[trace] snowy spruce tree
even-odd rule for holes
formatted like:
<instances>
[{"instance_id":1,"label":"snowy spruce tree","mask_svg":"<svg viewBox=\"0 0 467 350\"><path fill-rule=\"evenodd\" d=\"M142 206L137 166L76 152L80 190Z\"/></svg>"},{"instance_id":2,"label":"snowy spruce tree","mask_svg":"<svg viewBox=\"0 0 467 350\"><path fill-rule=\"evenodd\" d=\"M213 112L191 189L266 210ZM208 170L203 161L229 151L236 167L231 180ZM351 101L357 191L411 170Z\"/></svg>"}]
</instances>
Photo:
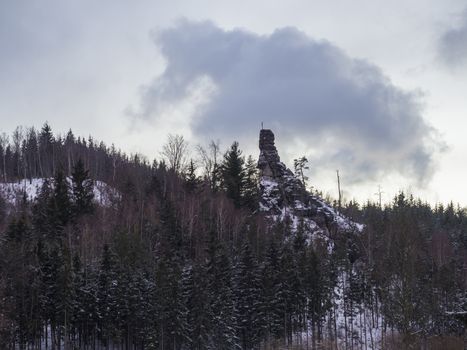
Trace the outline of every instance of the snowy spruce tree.
<instances>
[{"instance_id":1,"label":"snowy spruce tree","mask_svg":"<svg viewBox=\"0 0 467 350\"><path fill-rule=\"evenodd\" d=\"M233 203L238 207L242 204L242 196L245 180L245 172L244 165L245 161L239 146L238 142L234 142L224 156L223 162L221 166L222 183L228 197L232 199Z\"/></svg>"},{"instance_id":2,"label":"snowy spruce tree","mask_svg":"<svg viewBox=\"0 0 467 350\"><path fill-rule=\"evenodd\" d=\"M92 180L89 176L89 170L85 170L83 160L80 158L75 165L72 172L71 179L72 183L73 205L73 215L76 219L84 214L88 214L93 212L94 208L93 200L94 196L93 188L94 184Z\"/></svg>"},{"instance_id":3,"label":"snowy spruce tree","mask_svg":"<svg viewBox=\"0 0 467 350\"><path fill-rule=\"evenodd\" d=\"M254 348L260 343L264 325L265 316L263 312L261 288L261 282L258 265L255 258L252 253L249 244L245 242L240 257L235 268L236 272L236 303L238 326L238 336L243 350Z\"/></svg>"}]
</instances>

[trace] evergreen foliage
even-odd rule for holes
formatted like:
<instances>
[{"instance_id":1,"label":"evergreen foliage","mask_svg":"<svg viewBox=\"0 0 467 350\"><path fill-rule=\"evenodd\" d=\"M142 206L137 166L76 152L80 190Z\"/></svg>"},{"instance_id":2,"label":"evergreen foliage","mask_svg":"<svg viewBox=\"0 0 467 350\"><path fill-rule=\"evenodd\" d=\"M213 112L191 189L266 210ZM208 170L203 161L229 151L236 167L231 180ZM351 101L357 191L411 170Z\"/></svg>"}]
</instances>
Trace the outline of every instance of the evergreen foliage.
<instances>
[{"instance_id":1,"label":"evergreen foliage","mask_svg":"<svg viewBox=\"0 0 467 350\"><path fill-rule=\"evenodd\" d=\"M256 162L251 155L247 159L245 166L245 176L242 194L243 199L242 204L248 208L252 211L254 211L258 208L259 198L258 173L257 166Z\"/></svg>"},{"instance_id":2,"label":"evergreen foliage","mask_svg":"<svg viewBox=\"0 0 467 350\"><path fill-rule=\"evenodd\" d=\"M85 170L83 161L80 158L74 167L71 178L72 184L73 204L74 217L79 217L85 214L89 214L93 212L94 208L93 200L94 198L93 187L93 183L92 179L90 179L88 170Z\"/></svg>"},{"instance_id":3,"label":"evergreen foliage","mask_svg":"<svg viewBox=\"0 0 467 350\"><path fill-rule=\"evenodd\" d=\"M197 189L200 184L200 180L196 174L197 167L196 166L192 158L190 160L185 177L186 179L186 186L187 190L191 193L196 192Z\"/></svg>"},{"instance_id":4,"label":"evergreen foliage","mask_svg":"<svg viewBox=\"0 0 467 350\"><path fill-rule=\"evenodd\" d=\"M245 161L239 146L238 142L234 142L231 146L229 150L225 153L223 162L221 166L222 180L227 196L232 199L235 206L239 207L242 203L242 195L245 183L245 172L244 165Z\"/></svg>"}]
</instances>

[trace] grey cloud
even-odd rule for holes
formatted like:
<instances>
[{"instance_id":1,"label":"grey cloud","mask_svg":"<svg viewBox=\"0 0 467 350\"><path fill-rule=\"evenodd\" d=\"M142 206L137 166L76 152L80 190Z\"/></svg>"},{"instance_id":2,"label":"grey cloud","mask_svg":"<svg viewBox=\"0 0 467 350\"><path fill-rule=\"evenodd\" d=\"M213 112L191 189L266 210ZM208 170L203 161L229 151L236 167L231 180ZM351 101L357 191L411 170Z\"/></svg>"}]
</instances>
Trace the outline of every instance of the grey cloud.
<instances>
[{"instance_id":1,"label":"grey cloud","mask_svg":"<svg viewBox=\"0 0 467 350\"><path fill-rule=\"evenodd\" d=\"M457 26L446 31L440 38L438 48L440 59L446 64L451 67L457 67L467 63L467 8L460 16Z\"/></svg>"},{"instance_id":2,"label":"grey cloud","mask_svg":"<svg viewBox=\"0 0 467 350\"><path fill-rule=\"evenodd\" d=\"M207 77L215 86L215 91L189 122L195 135L199 137L215 136L231 140L248 136L255 140L261 121L274 130L282 142L290 144L298 141L316 154L311 160L315 166L330 166L345 169L355 182L372 179L394 172L416 179L420 183L430 178L434 167L432 152L438 149L436 133L423 118L420 93L401 90L392 84L377 66L364 60L352 58L330 42L315 40L293 27L281 28L268 35L259 35L240 29L226 31L209 22L194 22L182 19L174 27L155 32L154 39L166 61L166 70L144 89L140 107L136 115L144 119L159 118L165 105L175 106L189 95L189 89L198 79ZM305 150L297 150L297 155L304 154Z\"/></svg>"},{"instance_id":3,"label":"grey cloud","mask_svg":"<svg viewBox=\"0 0 467 350\"><path fill-rule=\"evenodd\" d=\"M67 45L72 45L73 41L77 39L77 26L72 19L73 11L63 3L57 2L54 6L50 3L46 4L41 2L33 2L22 0L8 2L2 2L0 5L0 41L1 45L0 62L4 68L6 64L17 65L21 65L29 62L32 58L35 60L42 59L52 51L64 50Z\"/></svg>"}]
</instances>

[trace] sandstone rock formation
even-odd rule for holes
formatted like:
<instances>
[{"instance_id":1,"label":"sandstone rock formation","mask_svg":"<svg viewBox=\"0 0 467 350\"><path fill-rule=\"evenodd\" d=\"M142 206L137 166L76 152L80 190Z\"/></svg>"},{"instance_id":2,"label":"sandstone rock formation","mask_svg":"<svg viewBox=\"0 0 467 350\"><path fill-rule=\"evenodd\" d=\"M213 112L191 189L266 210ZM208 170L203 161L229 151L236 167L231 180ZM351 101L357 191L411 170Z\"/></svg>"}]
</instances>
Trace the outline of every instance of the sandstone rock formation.
<instances>
[{"instance_id":1,"label":"sandstone rock formation","mask_svg":"<svg viewBox=\"0 0 467 350\"><path fill-rule=\"evenodd\" d=\"M267 217L276 222L289 221L293 232L300 224L308 234L324 234L328 236L332 232L356 230L361 231L363 226L353 222L339 213L317 196L310 194L299 179L280 160L275 144L274 133L268 129L261 129L259 143L260 155L258 161L258 167L260 171L260 209Z\"/></svg>"}]
</instances>

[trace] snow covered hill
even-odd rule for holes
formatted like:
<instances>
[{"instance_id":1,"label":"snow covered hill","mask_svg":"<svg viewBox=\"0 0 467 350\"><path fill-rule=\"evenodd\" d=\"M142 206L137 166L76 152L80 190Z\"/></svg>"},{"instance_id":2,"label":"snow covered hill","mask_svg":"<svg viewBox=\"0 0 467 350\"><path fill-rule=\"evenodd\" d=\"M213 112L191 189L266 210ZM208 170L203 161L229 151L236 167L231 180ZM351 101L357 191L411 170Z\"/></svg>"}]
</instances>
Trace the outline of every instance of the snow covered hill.
<instances>
[{"instance_id":1,"label":"snow covered hill","mask_svg":"<svg viewBox=\"0 0 467 350\"><path fill-rule=\"evenodd\" d=\"M25 193L27 200L32 201L37 197L45 180L44 178L34 178L32 179L24 179L18 182L14 182L0 183L0 195L4 198L6 202L13 205L22 199ZM103 206L111 206L114 201L120 198L120 194L116 189L101 181L94 181L93 191L95 202ZM70 185L71 185L71 178L66 178ZM48 179L52 187L53 179Z\"/></svg>"}]
</instances>

